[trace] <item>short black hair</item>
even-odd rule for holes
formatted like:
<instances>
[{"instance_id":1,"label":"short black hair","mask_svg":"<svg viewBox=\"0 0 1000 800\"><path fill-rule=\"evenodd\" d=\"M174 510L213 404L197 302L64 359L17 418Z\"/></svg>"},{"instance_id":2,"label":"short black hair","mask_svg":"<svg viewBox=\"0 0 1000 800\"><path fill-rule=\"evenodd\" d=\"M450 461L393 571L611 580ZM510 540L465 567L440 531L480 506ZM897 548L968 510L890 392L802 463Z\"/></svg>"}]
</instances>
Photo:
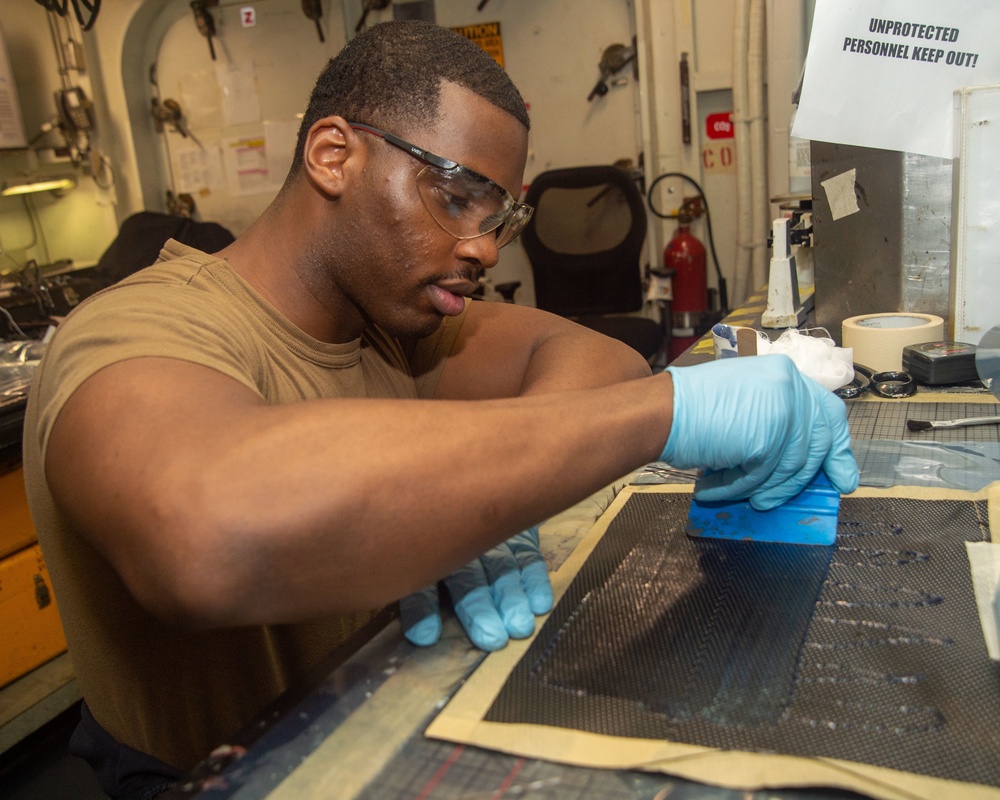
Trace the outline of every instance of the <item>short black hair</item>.
<instances>
[{"instance_id":1,"label":"short black hair","mask_svg":"<svg viewBox=\"0 0 1000 800\"><path fill-rule=\"evenodd\" d=\"M355 36L338 55L331 59L318 78L300 127L291 172L296 174L301 166L306 136L312 125L326 116L338 115L352 122L362 122L395 132L403 126L432 125L437 116L442 81L449 81L469 89L518 120L528 130L530 123L523 99L504 69L477 44L447 28L421 20L401 20L378 24Z\"/></svg>"}]
</instances>

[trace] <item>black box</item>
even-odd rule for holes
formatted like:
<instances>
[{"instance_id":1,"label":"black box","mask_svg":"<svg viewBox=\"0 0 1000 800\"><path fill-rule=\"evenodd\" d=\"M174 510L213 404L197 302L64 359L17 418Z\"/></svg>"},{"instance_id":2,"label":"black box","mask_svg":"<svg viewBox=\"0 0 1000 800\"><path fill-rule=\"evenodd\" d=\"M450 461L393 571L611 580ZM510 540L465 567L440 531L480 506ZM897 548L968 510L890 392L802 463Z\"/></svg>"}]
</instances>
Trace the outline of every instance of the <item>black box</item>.
<instances>
[{"instance_id":1,"label":"black box","mask_svg":"<svg viewBox=\"0 0 1000 800\"><path fill-rule=\"evenodd\" d=\"M979 379L975 364L976 346L968 343L942 341L938 342L927 342L904 347L902 354L902 367L921 383L927 385L963 383Z\"/></svg>"}]
</instances>

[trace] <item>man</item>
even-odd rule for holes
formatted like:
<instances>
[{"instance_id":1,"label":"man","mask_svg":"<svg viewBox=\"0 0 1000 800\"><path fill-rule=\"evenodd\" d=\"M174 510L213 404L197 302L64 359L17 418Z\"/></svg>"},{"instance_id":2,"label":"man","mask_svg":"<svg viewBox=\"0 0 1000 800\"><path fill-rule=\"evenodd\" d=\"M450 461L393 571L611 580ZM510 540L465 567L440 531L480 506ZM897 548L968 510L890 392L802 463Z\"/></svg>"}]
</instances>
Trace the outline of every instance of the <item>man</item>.
<instances>
[{"instance_id":1,"label":"man","mask_svg":"<svg viewBox=\"0 0 1000 800\"><path fill-rule=\"evenodd\" d=\"M32 507L87 709L73 748L93 763L111 795L144 796L189 769L381 607L420 589L629 471L657 459L718 470L698 489L707 497L749 496L763 509L792 496L822 466L840 491L853 491L858 476L849 448L843 405L780 357L763 357L753 366L717 364L651 376L643 359L619 343L535 309L465 300L531 212L513 201L522 184L528 125L523 102L503 71L476 46L440 27L411 21L378 26L358 36L325 68L311 97L288 180L271 206L232 244L212 257L170 242L158 263L87 301L60 327L38 372L26 425L25 467ZM520 533L511 545L514 558L533 549Z\"/></svg>"}]
</instances>

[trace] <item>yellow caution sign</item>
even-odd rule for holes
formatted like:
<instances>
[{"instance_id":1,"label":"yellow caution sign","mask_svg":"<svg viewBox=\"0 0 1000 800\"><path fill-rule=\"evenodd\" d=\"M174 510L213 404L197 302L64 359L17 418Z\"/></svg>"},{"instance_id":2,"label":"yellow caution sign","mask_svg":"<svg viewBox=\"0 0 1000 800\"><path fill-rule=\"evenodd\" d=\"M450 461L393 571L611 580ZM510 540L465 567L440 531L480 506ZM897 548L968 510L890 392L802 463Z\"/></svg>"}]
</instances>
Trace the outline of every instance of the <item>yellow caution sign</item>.
<instances>
[{"instance_id":1,"label":"yellow caution sign","mask_svg":"<svg viewBox=\"0 0 1000 800\"><path fill-rule=\"evenodd\" d=\"M474 42L484 49L503 68L504 62L500 22L496 21L455 27L450 29Z\"/></svg>"}]
</instances>

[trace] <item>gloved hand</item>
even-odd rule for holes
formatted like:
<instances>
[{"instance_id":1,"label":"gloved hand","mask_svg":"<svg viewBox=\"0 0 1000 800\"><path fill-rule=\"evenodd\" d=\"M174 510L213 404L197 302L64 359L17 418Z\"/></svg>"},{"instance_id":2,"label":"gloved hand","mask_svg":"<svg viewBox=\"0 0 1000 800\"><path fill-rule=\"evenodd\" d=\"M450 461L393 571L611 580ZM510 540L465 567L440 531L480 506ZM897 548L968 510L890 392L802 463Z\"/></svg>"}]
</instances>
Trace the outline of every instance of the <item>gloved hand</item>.
<instances>
[{"instance_id":1,"label":"gloved hand","mask_svg":"<svg viewBox=\"0 0 1000 800\"><path fill-rule=\"evenodd\" d=\"M510 638L525 638L533 632L536 614L543 614L552 609L553 597L546 564L540 551L538 527L532 527L491 550L444 579L458 617L473 644L483 650L492 651L503 648ZM430 646L439 640L442 624L439 604L438 585L434 584L399 601L404 634L409 641L420 646Z\"/></svg>"},{"instance_id":2,"label":"gloved hand","mask_svg":"<svg viewBox=\"0 0 1000 800\"><path fill-rule=\"evenodd\" d=\"M673 424L661 459L679 468L708 468L715 471L697 481L694 495L703 502L730 500L748 497L752 506L759 511L774 508L797 494L822 467L834 488L841 493L851 493L859 483L859 472L851 450L845 403L809 377L802 376L787 355L768 355L722 360L689 367L667 367L673 379Z\"/></svg>"}]
</instances>

